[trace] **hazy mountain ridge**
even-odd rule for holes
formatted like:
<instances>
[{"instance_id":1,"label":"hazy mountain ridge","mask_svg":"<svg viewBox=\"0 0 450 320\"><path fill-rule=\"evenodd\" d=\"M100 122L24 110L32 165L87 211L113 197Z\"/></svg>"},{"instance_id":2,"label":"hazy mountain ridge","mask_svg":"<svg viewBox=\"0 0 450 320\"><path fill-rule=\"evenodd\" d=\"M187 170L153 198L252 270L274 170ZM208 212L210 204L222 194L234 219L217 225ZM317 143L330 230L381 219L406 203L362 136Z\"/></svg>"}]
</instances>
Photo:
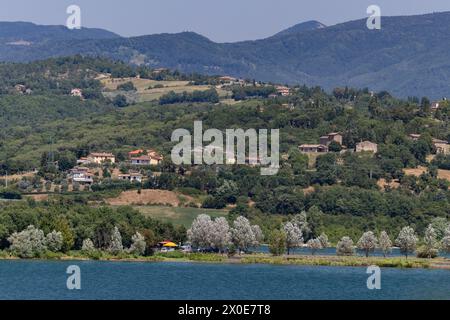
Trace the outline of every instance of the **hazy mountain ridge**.
<instances>
[{"instance_id":1,"label":"hazy mountain ridge","mask_svg":"<svg viewBox=\"0 0 450 320\"><path fill-rule=\"evenodd\" d=\"M135 63L144 63L150 66L176 68L183 72L198 72L210 74L224 74L267 81L313 85L320 85L328 89L339 86L368 87L373 90L388 90L398 96L427 96L438 98L450 95L450 43L447 38L450 33L450 12L414 16L394 17L382 17L382 30L367 30L366 19L357 20L326 27L313 21L297 25L266 39L233 43L216 43L191 31L175 34L160 34L128 38L121 38L113 33L106 39L86 35L78 37L72 36L69 40L54 36L54 40L42 41L33 46L0 44L0 61L27 61L55 56L80 54L100 55Z\"/></svg>"}]
</instances>

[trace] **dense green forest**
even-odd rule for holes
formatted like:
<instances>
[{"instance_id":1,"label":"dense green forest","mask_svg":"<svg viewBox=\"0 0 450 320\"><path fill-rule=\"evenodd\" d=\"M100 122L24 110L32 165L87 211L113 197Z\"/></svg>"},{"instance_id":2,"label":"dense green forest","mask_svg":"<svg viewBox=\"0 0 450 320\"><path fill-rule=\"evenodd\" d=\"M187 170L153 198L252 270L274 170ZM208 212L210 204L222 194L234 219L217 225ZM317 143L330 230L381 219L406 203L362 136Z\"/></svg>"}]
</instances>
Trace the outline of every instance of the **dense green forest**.
<instances>
[{"instance_id":1,"label":"dense green forest","mask_svg":"<svg viewBox=\"0 0 450 320\"><path fill-rule=\"evenodd\" d=\"M185 80L215 84L218 78L182 74L170 71L155 76L151 69L134 67L104 59L76 57L61 58L28 64L0 65L2 89L0 96L0 174L13 173L37 168L46 179L53 179L44 168L48 156L75 159L94 151L113 152L122 161L128 152L137 148L153 148L165 155L165 161L156 169L150 169L147 178L139 188L175 190L184 190L188 193L205 195L204 208L222 208L232 204L231 215L244 215L258 221L266 229L278 220L263 219L267 216L286 216L306 211L314 230L312 237L325 230L333 240L345 235L356 235L362 230L387 229L394 235L405 225L415 225L420 233L436 217L448 218L450 210L449 181L438 178L437 169L449 169L450 157L442 155L429 162L426 157L434 152L432 138L448 140L450 136L448 121L450 108L444 100L437 111L432 111L428 98L397 99L386 92L373 93L366 89L336 88L331 95L318 87L295 86L291 96L265 99L265 94L241 97L232 105L217 100L217 96L210 102L198 102L194 99L153 101L133 104L122 108L115 107L111 100L103 97L101 83L94 78L102 73L110 73L118 77L162 77L166 80ZM173 130L180 128L191 130L196 119L203 121L204 129L215 128L223 130L230 128L280 129L280 138L282 158L280 172L274 176L261 176L259 168L244 166L174 166L168 159L173 144L170 140ZM342 132L344 144L349 150L362 140L369 140L378 144L378 153L374 155L348 152L332 152L318 156L314 164L297 149L301 143L316 143L321 136L330 132ZM92 193L118 188L114 182L105 181L92 186ZM92 90L93 94L83 99L69 95L73 87ZM422 165L428 170L418 177L403 174L403 169L416 167ZM381 180L398 182L398 188L381 188L377 183ZM15 84L22 84L33 91L28 94L14 92ZM1 216L22 208L9 206L2 209ZM412 133L421 133L420 140L414 141L407 137ZM152 170L160 171L161 175L154 175ZM83 210L81 205L70 210ZM40 205L25 209L32 211ZM53 211L48 206L43 211Z\"/></svg>"}]
</instances>

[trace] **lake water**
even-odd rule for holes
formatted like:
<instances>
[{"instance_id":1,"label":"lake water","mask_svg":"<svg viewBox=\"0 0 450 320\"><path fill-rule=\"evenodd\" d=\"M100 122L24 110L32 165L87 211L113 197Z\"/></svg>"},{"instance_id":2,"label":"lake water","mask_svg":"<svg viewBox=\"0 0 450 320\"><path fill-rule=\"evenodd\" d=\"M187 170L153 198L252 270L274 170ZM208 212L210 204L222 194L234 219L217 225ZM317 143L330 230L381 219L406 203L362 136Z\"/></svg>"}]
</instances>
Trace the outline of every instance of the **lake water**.
<instances>
[{"instance_id":1,"label":"lake water","mask_svg":"<svg viewBox=\"0 0 450 320\"><path fill-rule=\"evenodd\" d=\"M331 248L326 248L317 250L316 255L335 256L336 254L336 248L329 247ZM311 255L311 249L304 247L296 248L291 250L291 254L302 255ZM263 245L259 247L252 249L252 252L259 253L268 253L269 249L267 245ZM393 248L391 253L388 254L388 257L402 257L403 255L398 248ZM374 250L376 251L370 253L370 256L383 256L383 252L379 249ZM450 258L450 253L439 252L439 257L443 257ZM356 255L361 256L365 256L365 253L357 249ZM414 256L415 254L411 255Z\"/></svg>"},{"instance_id":2,"label":"lake water","mask_svg":"<svg viewBox=\"0 0 450 320\"><path fill-rule=\"evenodd\" d=\"M178 263L101 262L97 261L72 262L25 261L0 261L0 299L159 299L204 299L208 300L227 299L259 300L282 299L450 299L450 270L383 268L381 272L381 290L368 290L366 283L368 276L365 268L347 267L328 267L222 264ZM66 270L69 265L78 265L81 270L81 290L69 291L66 286L67 275Z\"/></svg>"}]
</instances>

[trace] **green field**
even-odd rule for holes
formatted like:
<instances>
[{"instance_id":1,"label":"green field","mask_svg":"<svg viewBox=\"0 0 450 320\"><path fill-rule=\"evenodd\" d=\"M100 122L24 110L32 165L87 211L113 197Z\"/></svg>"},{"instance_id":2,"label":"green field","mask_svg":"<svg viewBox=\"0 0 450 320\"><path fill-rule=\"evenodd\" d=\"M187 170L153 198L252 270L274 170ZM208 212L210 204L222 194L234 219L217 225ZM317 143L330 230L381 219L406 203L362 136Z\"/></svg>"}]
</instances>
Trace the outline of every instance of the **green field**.
<instances>
[{"instance_id":1,"label":"green field","mask_svg":"<svg viewBox=\"0 0 450 320\"><path fill-rule=\"evenodd\" d=\"M223 217L227 216L228 212L227 210L204 209L196 208L182 208L174 207L152 206L134 206L133 208L141 212L143 215L163 221L167 222L171 222L177 225L183 225L187 228L189 228L196 217L200 214L207 214L213 218L219 217Z\"/></svg>"}]
</instances>

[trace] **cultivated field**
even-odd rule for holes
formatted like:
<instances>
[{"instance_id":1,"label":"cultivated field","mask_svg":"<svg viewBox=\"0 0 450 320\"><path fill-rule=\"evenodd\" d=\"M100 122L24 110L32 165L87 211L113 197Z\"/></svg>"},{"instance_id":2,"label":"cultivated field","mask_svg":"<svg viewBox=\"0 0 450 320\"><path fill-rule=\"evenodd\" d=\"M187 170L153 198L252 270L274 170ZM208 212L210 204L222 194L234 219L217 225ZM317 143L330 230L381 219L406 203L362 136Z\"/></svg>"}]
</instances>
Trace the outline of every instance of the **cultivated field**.
<instances>
[{"instance_id":1,"label":"cultivated field","mask_svg":"<svg viewBox=\"0 0 450 320\"><path fill-rule=\"evenodd\" d=\"M110 92L105 92L105 96L113 96L121 91L117 91L117 86L130 81L133 83L137 90L138 102L158 100L163 95L171 91L173 91L177 93L199 91L204 91L210 89L212 86L202 85L189 85L189 81L159 81L146 79L132 78L107 78L100 81L105 87L105 89ZM228 93L226 91L218 89L217 91L221 97L225 97ZM129 91L125 94L131 94Z\"/></svg>"},{"instance_id":2,"label":"cultivated field","mask_svg":"<svg viewBox=\"0 0 450 320\"><path fill-rule=\"evenodd\" d=\"M108 204L117 206L128 205L167 205L177 207L183 203L187 203L193 201L193 198L185 195L182 195L172 191L162 190L144 189L139 192L136 190L122 192L119 196L114 198L110 198L105 200Z\"/></svg>"}]
</instances>

